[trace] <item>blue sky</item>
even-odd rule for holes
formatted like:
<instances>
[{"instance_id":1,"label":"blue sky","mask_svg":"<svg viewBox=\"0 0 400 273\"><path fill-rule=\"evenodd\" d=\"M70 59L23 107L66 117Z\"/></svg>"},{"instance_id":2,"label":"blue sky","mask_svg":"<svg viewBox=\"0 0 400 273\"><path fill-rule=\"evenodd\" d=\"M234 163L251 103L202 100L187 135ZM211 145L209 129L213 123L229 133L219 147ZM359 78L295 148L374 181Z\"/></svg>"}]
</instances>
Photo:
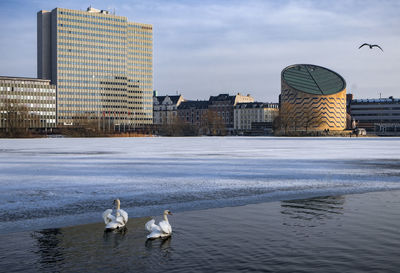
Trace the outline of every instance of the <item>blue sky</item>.
<instances>
[{"instance_id":1,"label":"blue sky","mask_svg":"<svg viewBox=\"0 0 400 273\"><path fill-rule=\"evenodd\" d=\"M134 1L122 0L77 1L39 0L24 1L20 0L0 0L0 7L0 75L36 77L36 12L42 9L49 10L58 7L84 10L90 5L99 9L115 10L116 14L128 17L128 20L153 24L154 34L154 88L161 94L174 94L178 92L188 99L207 99L211 95L222 93L249 93L258 101L266 101L277 102L280 91L280 72L288 65L299 63L309 63L327 67L341 74L347 82L347 91L354 94L356 98L384 97L393 96L400 97L400 92L397 85L400 60L400 1L315 1L309 0L287 1L247 0L196 0L138 0ZM385 52L363 48L359 51L358 46L365 42L381 44Z\"/></svg>"}]
</instances>

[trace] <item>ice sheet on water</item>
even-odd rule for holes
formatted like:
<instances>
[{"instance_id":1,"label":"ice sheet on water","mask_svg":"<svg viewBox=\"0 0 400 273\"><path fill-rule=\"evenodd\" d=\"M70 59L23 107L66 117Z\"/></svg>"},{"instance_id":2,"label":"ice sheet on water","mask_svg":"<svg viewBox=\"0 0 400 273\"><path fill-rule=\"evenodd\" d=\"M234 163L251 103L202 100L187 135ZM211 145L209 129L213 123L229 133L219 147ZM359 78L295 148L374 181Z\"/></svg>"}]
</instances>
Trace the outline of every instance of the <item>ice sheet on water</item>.
<instances>
[{"instance_id":1,"label":"ice sheet on water","mask_svg":"<svg viewBox=\"0 0 400 273\"><path fill-rule=\"evenodd\" d=\"M114 198L120 198L123 206L133 217L153 214L166 207L173 209L192 209L245 204L251 202L297 198L309 196L341 194L383 190L400 189L399 138L365 138L361 139L331 138L256 138L237 137L206 138L158 138L34 139L0 140L0 229L18 222L33 225L41 222L45 227L51 223L68 224L97 221L102 211L110 207Z\"/></svg>"}]
</instances>

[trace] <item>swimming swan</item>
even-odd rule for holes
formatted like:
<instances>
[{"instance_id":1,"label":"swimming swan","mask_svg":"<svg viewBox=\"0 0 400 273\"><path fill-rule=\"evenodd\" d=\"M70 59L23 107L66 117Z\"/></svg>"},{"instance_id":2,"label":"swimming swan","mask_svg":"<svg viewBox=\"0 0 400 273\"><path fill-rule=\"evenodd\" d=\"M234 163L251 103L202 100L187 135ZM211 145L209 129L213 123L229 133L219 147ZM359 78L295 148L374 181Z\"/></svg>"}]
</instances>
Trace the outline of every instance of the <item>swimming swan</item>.
<instances>
[{"instance_id":1,"label":"swimming swan","mask_svg":"<svg viewBox=\"0 0 400 273\"><path fill-rule=\"evenodd\" d=\"M151 233L147 236L148 239L163 238L170 236L172 233L172 228L168 220L167 215L172 215L172 214L169 210L165 210L163 216L164 220L160 221L158 225L155 224L155 220L153 219L149 221L145 224L145 228Z\"/></svg>"},{"instance_id":2,"label":"swimming swan","mask_svg":"<svg viewBox=\"0 0 400 273\"><path fill-rule=\"evenodd\" d=\"M112 209L108 209L103 212L103 218L106 225L106 230L110 230L119 229L125 226L125 225L128 221L128 213L121 209L120 208L120 201L121 200L118 199L114 200L113 204L116 205L116 209L115 216L111 214L113 210Z\"/></svg>"}]
</instances>

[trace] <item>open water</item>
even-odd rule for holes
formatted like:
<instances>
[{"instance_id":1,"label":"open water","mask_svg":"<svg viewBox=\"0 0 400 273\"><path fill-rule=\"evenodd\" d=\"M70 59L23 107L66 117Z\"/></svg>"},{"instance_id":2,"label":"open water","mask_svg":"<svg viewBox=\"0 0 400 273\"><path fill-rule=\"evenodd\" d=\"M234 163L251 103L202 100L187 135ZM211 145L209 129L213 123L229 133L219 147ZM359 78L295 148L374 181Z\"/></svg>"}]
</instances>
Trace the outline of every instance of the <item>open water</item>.
<instances>
[{"instance_id":1,"label":"open water","mask_svg":"<svg viewBox=\"0 0 400 273\"><path fill-rule=\"evenodd\" d=\"M330 196L296 200L291 200L222 208L175 213L169 218L173 228L173 236L167 239L146 240L145 222L151 218L130 218L126 231L117 233L105 233L102 223L27 232L12 233L0 235L0 271L5 272L178 272L333 272L398 272L400 265L399 253L400 245L400 191L338 196Z\"/></svg>"}]
</instances>

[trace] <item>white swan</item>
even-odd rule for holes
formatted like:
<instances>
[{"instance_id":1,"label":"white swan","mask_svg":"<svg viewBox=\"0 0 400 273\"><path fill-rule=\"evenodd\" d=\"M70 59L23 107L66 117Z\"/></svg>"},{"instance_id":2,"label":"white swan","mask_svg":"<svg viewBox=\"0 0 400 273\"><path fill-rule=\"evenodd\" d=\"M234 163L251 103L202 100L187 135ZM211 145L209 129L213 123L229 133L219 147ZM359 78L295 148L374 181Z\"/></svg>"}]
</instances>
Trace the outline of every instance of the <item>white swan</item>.
<instances>
[{"instance_id":1,"label":"white swan","mask_svg":"<svg viewBox=\"0 0 400 273\"><path fill-rule=\"evenodd\" d=\"M172 228L168 220L167 215L172 215L172 214L169 210L165 210L163 216L164 220L160 221L158 225L155 224L155 220L153 219L149 221L145 224L145 228L151 233L146 237L149 239L162 238L170 236L172 232Z\"/></svg>"},{"instance_id":2,"label":"white swan","mask_svg":"<svg viewBox=\"0 0 400 273\"><path fill-rule=\"evenodd\" d=\"M120 201L121 200L117 199L112 203L117 206L116 207L115 216L111 214L113 210L112 209L108 209L104 211L102 216L106 225L106 230L110 230L119 229L125 226L125 225L128 221L128 213L120 208Z\"/></svg>"}]
</instances>

